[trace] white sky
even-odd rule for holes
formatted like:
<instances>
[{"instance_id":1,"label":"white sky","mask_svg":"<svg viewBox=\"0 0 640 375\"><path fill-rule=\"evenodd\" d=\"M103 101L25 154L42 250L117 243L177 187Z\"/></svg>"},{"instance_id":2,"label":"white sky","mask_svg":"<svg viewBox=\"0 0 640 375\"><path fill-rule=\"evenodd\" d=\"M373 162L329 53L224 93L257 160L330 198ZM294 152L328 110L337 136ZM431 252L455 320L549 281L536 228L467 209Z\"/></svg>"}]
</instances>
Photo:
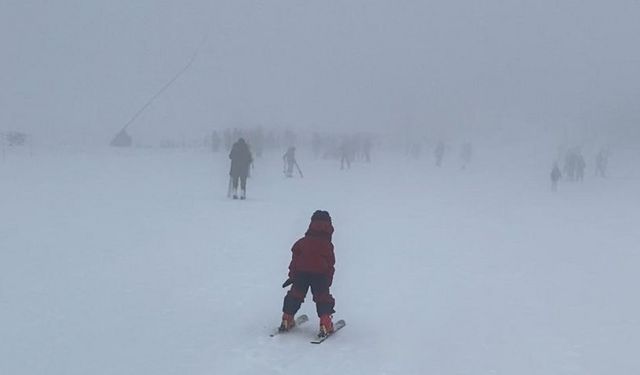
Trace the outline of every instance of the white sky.
<instances>
[{"instance_id":1,"label":"white sky","mask_svg":"<svg viewBox=\"0 0 640 375\"><path fill-rule=\"evenodd\" d=\"M123 1L49 1L3 0L0 4L0 129L16 129L42 135L61 136L79 133L109 140L156 91L181 69L206 35L206 39L196 63L131 126L131 134L197 132L239 124L281 125L326 128L362 128L385 129L393 126L482 127L497 121L535 123L631 127L638 123L637 103L640 98L640 1L623 1L374 1L354 0L313 2L301 1L165 1L151 0Z\"/></svg>"}]
</instances>

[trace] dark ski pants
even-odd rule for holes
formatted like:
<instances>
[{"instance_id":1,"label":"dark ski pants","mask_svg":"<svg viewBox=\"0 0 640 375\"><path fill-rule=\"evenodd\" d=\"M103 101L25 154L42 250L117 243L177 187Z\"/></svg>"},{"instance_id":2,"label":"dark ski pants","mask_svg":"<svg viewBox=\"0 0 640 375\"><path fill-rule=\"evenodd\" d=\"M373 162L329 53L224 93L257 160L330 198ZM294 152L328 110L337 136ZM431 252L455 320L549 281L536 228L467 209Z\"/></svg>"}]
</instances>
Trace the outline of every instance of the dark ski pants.
<instances>
[{"instance_id":1,"label":"dark ski pants","mask_svg":"<svg viewBox=\"0 0 640 375\"><path fill-rule=\"evenodd\" d=\"M283 312L288 314L295 315L303 303L308 290L310 287L313 297L315 303L318 317L325 315L329 315L334 313L335 301L329 290L329 285L327 277L321 274L303 273L299 273L294 279L292 287L285 296L283 306Z\"/></svg>"},{"instance_id":2,"label":"dark ski pants","mask_svg":"<svg viewBox=\"0 0 640 375\"><path fill-rule=\"evenodd\" d=\"M233 186L233 190L236 191L237 191L238 187L238 182L240 182L240 184L241 190L246 191L246 188L247 176L231 176L232 178Z\"/></svg>"}]
</instances>

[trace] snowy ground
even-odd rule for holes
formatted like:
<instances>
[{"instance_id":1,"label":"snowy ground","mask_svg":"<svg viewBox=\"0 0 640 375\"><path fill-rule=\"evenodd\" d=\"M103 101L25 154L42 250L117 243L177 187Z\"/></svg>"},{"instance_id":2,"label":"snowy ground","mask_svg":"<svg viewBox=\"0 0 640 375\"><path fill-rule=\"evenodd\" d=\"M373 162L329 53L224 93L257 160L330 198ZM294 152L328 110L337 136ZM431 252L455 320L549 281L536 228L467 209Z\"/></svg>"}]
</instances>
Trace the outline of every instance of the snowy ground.
<instances>
[{"instance_id":1,"label":"snowy ground","mask_svg":"<svg viewBox=\"0 0 640 375\"><path fill-rule=\"evenodd\" d=\"M0 159L0 374L14 375L305 374L640 374L640 305L635 290L640 281L640 175L629 166L612 164L612 178L599 181L589 174L584 184L563 184L556 195L548 187L549 160L533 161L520 169L513 160L497 164L490 154L479 155L472 168L462 172L452 162L437 170L430 162L380 154L372 165L357 164L349 171L340 171L335 162L300 160L306 178L284 179L278 154L257 161L249 186L247 202L227 200L226 155L160 150L108 150L85 153L36 153ZM347 319L348 327L319 347L308 343L318 328L310 297L301 309L313 319L291 335L269 338L268 334L279 322L290 245L303 234L314 209L326 209L334 216L337 269L332 291L337 301L335 317Z\"/></svg>"}]
</instances>

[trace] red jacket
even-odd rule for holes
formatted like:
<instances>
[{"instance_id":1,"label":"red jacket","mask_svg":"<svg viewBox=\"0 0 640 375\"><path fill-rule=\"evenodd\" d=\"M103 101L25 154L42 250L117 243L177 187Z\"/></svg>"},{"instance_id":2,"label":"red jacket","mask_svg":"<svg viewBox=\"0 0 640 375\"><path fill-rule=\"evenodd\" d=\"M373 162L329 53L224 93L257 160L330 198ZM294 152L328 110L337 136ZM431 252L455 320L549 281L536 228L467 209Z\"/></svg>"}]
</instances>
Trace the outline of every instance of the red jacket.
<instances>
[{"instance_id":1,"label":"red jacket","mask_svg":"<svg viewBox=\"0 0 640 375\"><path fill-rule=\"evenodd\" d=\"M292 248L292 259L289 266L289 278L295 278L297 272L307 272L315 274L322 274L328 277L329 285L331 285L335 269L334 267L335 263L334 247L331 240L334 229L329 221L312 221L304 237L295 242Z\"/></svg>"}]
</instances>

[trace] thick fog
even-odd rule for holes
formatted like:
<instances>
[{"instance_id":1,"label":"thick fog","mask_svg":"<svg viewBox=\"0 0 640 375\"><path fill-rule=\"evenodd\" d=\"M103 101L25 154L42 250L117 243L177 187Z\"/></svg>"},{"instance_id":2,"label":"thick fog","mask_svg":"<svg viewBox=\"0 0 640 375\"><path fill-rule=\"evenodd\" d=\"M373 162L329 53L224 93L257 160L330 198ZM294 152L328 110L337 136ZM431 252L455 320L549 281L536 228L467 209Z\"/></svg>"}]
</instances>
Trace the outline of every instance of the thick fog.
<instances>
[{"instance_id":1,"label":"thick fog","mask_svg":"<svg viewBox=\"0 0 640 375\"><path fill-rule=\"evenodd\" d=\"M23 131L44 139L108 140L129 121L136 112L185 65L200 46L195 63L164 92L128 127L131 135L138 140L156 136L204 135L214 128L261 125L321 130L348 130L431 129L467 137L469 132L485 132L522 127L548 127L576 132L637 131L640 78L640 50L635 46L640 35L640 5L635 1L553 1L531 2L487 1L331 1L327 2L197 1L180 2L143 0L98 2L64 1L4 1L0 6L1 84L0 129Z\"/></svg>"},{"instance_id":2,"label":"thick fog","mask_svg":"<svg viewBox=\"0 0 640 375\"><path fill-rule=\"evenodd\" d=\"M640 111L640 1L476 1L326 1L0 0L0 373L13 375L386 374L587 375L640 374L640 302L632 295L640 280ZM294 272L292 249L299 240L319 246L296 259L311 259L308 280ZM310 344L329 320L346 320L346 326L319 345ZM308 322L270 337L295 316L308 315ZM301 308L302 283L314 283Z\"/></svg>"}]
</instances>

